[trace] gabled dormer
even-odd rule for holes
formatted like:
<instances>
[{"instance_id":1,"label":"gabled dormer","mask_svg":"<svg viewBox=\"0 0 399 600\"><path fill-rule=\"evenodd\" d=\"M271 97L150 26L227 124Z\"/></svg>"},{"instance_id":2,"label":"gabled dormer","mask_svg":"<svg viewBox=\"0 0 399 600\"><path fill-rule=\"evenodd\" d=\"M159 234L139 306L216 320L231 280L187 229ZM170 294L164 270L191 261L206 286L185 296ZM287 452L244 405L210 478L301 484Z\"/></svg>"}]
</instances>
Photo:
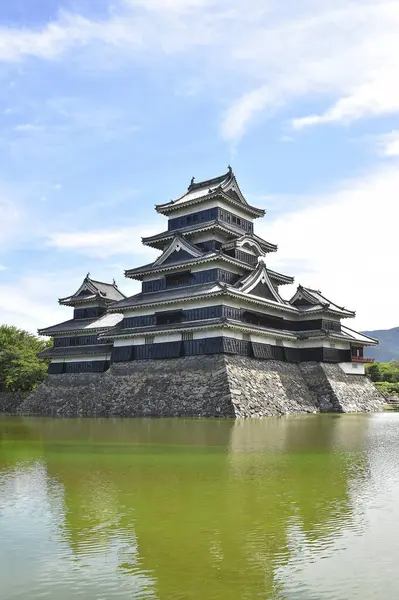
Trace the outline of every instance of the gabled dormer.
<instances>
[{"instance_id":1,"label":"gabled dormer","mask_svg":"<svg viewBox=\"0 0 399 600\"><path fill-rule=\"evenodd\" d=\"M242 293L248 294L277 302L281 304L286 304L279 294L276 287L272 282L264 259L261 257L256 268L251 274L237 283L235 287Z\"/></svg>"},{"instance_id":2,"label":"gabled dormer","mask_svg":"<svg viewBox=\"0 0 399 600\"><path fill-rule=\"evenodd\" d=\"M158 267L162 265L172 264L197 258L199 258L205 254L205 252L178 234L177 234L170 244L153 264L154 267Z\"/></svg>"},{"instance_id":3,"label":"gabled dormer","mask_svg":"<svg viewBox=\"0 0 399 600\"><path fill-rule=\"evenodd\" d=\"M354 317L356 313L334 303L325 297L319 290L309 289L299 285L296 292L289 302L293 306L304 312L328 312L343 317Z\"/></svg>"},{"instance_id":4,"label":"gabled dormer","mask_svg":"<svg viewBox=\"0 0 399 600\"><path fill-rule=\"evenodd\" d=\"M118 288L114 280L112 284L91 279L89 272L75 293L70 296L59 299L59 304L66 306L70 306L74 308L74 318L79 319L95 318L99 317L105 313L108 306L117 301L123 300L125 296Z\"/></svg>"}]
</instances>

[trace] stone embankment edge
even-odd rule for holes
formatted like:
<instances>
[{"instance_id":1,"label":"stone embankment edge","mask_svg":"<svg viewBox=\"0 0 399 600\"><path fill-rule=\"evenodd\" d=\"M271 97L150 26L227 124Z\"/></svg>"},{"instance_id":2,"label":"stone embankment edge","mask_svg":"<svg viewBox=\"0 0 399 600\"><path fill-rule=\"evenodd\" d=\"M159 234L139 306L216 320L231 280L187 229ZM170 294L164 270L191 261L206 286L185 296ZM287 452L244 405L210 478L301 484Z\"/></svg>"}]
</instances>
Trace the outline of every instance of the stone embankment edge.
<instances>
[{"instance_id":1,"label":"stone embankment edge","mask_svg":"<svg viewBox=\"0 0 399 600\"><path fill-rule=\"evenodd\" d=\"M296 364L273 361L264 361L246 357L214 355L115 364L104 374L76 374L50 375L19 407L19 413L66 417L201 417L254 418L278 415L324 412L369 412L383 410L384 398L366 377L346 375L336 364L308 363Z\"/></svg>"},{"instance_id":2,"label":"stone embankment edge","mask_svg":"<svg viewBox=\"0 0 399 600\"><path fill-rule=\"evenodd\" d=\"M17 413L20 407L27 397L27 393L17 392L0 392L0 413Z\"/></svg>"}]
</instances>

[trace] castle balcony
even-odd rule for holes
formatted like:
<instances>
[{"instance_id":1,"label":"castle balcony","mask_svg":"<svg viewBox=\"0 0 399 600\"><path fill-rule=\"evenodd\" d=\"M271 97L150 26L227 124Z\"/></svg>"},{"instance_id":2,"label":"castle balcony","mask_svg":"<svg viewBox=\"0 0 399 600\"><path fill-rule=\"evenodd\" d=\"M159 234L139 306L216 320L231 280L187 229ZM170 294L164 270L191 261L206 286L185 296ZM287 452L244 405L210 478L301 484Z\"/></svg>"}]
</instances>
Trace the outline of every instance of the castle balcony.
<instances>
[{"instance_id":1,"label":"castle balcony","mask_svg":"<svg viewBox=\"0 0 399 600\"><path fill-rule=\"evenodd\" d=\"M372 358L365 357L359 356L352 356L350 360L354 363L369 364L374 363L374 359Z\"/></svg>"}]
</instances>

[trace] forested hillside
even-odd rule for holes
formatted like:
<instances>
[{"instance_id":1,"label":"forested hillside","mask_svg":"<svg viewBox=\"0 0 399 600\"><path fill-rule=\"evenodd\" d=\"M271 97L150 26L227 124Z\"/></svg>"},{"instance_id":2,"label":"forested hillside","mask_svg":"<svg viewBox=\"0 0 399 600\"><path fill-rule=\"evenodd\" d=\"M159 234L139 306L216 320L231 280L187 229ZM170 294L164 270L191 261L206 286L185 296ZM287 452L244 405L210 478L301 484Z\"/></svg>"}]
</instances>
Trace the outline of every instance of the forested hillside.
<instances>
[{"instance_id":1,"label":"forested hillside","mask_svg":"<svg viewBox=\"0 0 399 600\"><path fill-rule=\"evenodd\" d=\"M364 333L374 338L378 339L380 343L378 347L367 348L366 355L380 362L388 362L394 360L399 360L399 327L388 330L383 330L365 331Z\"/></svg>"}]
</instances>

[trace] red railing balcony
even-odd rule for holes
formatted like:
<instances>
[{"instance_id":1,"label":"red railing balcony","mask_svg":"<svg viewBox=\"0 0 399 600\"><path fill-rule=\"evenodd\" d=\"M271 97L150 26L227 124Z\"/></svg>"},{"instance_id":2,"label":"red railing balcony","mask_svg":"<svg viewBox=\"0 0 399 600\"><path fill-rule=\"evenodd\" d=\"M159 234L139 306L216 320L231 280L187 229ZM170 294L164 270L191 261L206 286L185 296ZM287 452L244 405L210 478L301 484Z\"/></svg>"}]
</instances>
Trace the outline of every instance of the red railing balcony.
<instances>
[{"instance_id":1,"label":"red railing balcony","mask_svg":"<svg viewBox=\"0 0 399 600\"><path fill-rule=\"evenodd\" d=\"M374 360L375 359L371 358L356 356L352 356L351 358L352 362L357 363L370 364L374 362Z\"/></svg>"}]
</instances>

